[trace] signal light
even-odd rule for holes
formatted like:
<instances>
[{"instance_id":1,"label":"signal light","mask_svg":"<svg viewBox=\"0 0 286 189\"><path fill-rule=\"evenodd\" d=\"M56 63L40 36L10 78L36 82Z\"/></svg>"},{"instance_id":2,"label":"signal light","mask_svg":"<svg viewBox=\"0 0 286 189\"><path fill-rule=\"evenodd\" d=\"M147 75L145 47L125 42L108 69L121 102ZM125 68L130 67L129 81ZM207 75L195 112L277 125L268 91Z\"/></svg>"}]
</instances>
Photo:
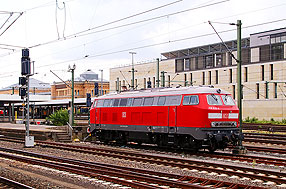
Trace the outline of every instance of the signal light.
<instances>
[{"instance_id":1,"label":"signal light","mask_svg":"<svg viewBox=\"0 0 286 189\"><path fill-rule=\"evenodd\" d=\"M20 87L19 90L19 96L23 97L22 98L26 96L27 92L26 88Z\"/></svg>"},{"instance_id":2,"label":"signal light","mask_svg":"<svg viewBox=\"0 0 286 189\"><path fill-rule=\"evenodd\" d=\"M31 73L31 64L29 56L29 49L22 49L21 67L21 74L24 75L30 75Z\"/></svg>"},{"instance_id":3,"label":"signal light","mask_svg":"<svg viewBox=\"0 0 286 189\"><path fill-rule=\"evenodd\" d=\"M19 85L26 85L27 83L27 79L24 77L19 77Z\"/></svg>"},{"instance_id":4,"label":"signal light","mask_svg":"<svg viewBox=\"0 0 286 189\"><path fill-rule=\"evenodd\" d=\"M86 99L86 105L87 107L91 107L91 94L90 93L86 93L87 98Z\"/></svg>"},{"instance_id":5,"label":"signal light","mask_svg":"<svg viewBox=\"0 0 286 189\"><path fill-rule=\"evenodd\" d=\"M98 86L99 88L98 83L94 83L94 95L98 95L99 92L98 88Z\"/></svg>"}]
</instances>

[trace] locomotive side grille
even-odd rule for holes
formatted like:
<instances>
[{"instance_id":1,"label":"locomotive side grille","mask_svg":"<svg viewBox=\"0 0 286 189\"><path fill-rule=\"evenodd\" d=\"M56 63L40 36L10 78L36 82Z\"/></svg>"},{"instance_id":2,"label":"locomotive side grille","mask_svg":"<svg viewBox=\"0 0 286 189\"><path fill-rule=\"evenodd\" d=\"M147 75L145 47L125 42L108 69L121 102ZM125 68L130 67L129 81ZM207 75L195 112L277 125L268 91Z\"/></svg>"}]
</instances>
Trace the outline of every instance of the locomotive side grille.
<instances>
[{"instance_id":1,"label":"locomotive side grille","mask_svg":"<svg viewBox=\"0 0 286 189\"><path fill-rule=\"evenodd\" d=\"M237 122L211 122L211 126L214 127L236 127L237 126Z\"/></svg>"}]
</instances>

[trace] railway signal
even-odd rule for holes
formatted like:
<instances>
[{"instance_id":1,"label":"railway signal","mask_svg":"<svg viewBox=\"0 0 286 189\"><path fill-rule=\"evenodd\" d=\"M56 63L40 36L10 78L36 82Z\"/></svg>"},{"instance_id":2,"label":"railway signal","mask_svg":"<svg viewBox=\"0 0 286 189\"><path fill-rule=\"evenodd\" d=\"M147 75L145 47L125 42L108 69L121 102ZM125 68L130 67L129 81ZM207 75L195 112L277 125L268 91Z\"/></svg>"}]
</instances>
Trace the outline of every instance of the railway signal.
<instances>
[{"instance_id":1,"label":"railway signal","mask_svg":"<svg viewBox=\"0 0 286 189\"><path fill-rule=\"evenodd\" d=\"M91 107L91 94L90 93L86 93L86 98L87 96L86 101L86 105L87 107Z\"/></svg>"},{"instance_id":2,"label":"railway signal","mask_svg":"<svg viewBox=\"0 0 286 189\"><path fill-rule=\"evenodd\" d=\"M30 109L29 104L29 77L35 74L31 72L31 63L33 63L33 67L35 63L30 61L29 53L29 49L25 48L27 49L22 49L21 66L21 73L22 77L19 77L19 83L21 86L19 89L19 94L23 100L24 99L26 98L26 105L23 107L25 107L26 115L25 128L26 126L25 141L25 147L34 147L34 136L30 136L29 133L29 109ZM34 73L34 68L33 71Z\"/></svg>"}]
</instances>

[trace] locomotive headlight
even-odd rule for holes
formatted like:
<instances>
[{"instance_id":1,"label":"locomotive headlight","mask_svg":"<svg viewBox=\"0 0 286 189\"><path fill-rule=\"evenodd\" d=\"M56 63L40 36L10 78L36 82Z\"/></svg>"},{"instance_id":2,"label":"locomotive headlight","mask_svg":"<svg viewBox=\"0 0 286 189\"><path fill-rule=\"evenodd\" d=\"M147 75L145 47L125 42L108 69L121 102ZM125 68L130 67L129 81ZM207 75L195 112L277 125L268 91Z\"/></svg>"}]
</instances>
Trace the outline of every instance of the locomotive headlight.
<instances>
[{"instance_id":1,"label":"locomotive headlight","mask_svg":"<svg viewBox=\"0 0 286 189\"><path fill-rule=\"evenodd\" d=\"M211 127L217 127L218 125L218 123L216 122L211 122Z\"/></svg>"}]
</instances>

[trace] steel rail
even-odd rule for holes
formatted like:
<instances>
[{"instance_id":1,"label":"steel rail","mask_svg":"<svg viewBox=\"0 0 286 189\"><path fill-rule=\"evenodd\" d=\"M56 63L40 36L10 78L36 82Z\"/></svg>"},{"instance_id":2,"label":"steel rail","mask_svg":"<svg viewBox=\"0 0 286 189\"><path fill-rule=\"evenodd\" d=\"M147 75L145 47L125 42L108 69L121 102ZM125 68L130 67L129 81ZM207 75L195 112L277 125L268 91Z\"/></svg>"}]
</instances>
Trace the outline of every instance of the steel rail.
<instances>
[{"instance_id":1,"label":"steel rail","mask_svg":"<svg viewBox=\"0 0 286 189\"><path fill-rule=\"evenodd\" d=\"M19 189L32 189L34 188L27 185L20 183L10 179L3 177L0 176L0 181L1 185L0 187L2 188L6 188L11 187ZM1 184L4 184L6 186L8 187L5 187Z\"/></svg>"}]
</instances>

